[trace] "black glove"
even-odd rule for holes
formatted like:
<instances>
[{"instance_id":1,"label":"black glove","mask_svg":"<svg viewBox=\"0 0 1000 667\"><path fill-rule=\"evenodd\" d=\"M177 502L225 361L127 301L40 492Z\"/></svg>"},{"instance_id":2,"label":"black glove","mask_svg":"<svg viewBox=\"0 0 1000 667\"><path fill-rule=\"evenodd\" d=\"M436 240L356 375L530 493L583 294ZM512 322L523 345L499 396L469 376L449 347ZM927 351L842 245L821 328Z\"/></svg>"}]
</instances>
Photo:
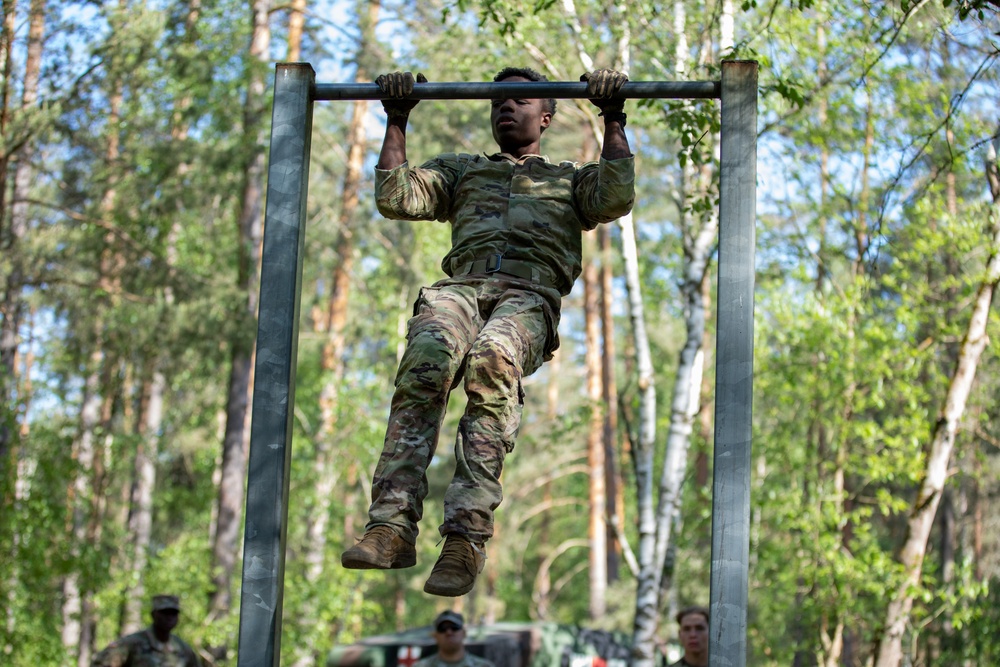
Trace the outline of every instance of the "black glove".
<instances>
[{"instance_id":1,"label":"black glove","mask_svg":"<svg viewBox=\"0 0 1000 667\"><path fill-rule=\"evenodd\" d=\"M580 80L588 83L588 96L591 102L602 110L602 115L610 113L621 113L624 108L624 99L612 99L619 91L624 83L628 81L628 75L611 69L600 69L581 75Z\"/></svg>"},{"instance_id":2,"label":"black glove","mask_svg":"<svg viewBox=\"0 0 1000 667\"><path fill-rule=\"evenodd\" d=\"M378 75L375 82L380 88L383 94L389 95L390 99L383 99L382 104L388 118L407 117L410 111L418 104L419 100L403 99L412 93L414 84L414 77L409 71ZM417 74L416 82L426 84L427 80L423 74Z\"/></svg>"}]
</instances>

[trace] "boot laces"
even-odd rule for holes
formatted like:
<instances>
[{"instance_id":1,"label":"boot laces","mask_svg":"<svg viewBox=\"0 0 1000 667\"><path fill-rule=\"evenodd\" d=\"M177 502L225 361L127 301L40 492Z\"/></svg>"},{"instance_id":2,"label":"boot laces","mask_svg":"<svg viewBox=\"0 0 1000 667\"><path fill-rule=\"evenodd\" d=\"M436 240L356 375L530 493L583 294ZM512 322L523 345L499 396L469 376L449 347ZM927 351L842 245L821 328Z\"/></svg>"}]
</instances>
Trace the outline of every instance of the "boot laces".
<instances>
[{"instance_id":1,"label":"boot laces","mask_svg":"<svg viewBox=\"0 0 1000 667\"><path fill-rule=\"evenodd\" d=\"M439 559L438 564L449 569L462 568L473 574L478 574L478 566L476 553L482 554L482 550L473 543L461 538L452 538L446 540Z\"/></svg>"},{"instance_id":2,"label":"boot laces","mask_svg":"<svg viewBox=\"0 0 1000 667\"><path fill-rule=\"evenodd\" d=\"M390 526L381 525L372 527L361 540L366 540L370 538L372 541L377 542L380 547L388 549L396 535L395 531Z\"/></svg>"}]
</instances>

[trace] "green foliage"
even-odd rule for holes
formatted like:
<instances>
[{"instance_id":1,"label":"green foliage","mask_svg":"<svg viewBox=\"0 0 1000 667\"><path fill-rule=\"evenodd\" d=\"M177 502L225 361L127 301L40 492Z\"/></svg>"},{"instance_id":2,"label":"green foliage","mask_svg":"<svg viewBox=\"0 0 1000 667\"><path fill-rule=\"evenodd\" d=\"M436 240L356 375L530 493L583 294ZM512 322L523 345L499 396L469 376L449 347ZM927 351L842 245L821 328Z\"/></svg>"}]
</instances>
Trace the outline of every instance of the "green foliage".
<instances>
[{"instance_id":1,"label":"green foliage","mask_svg":"<svg viewBox=\"0 0 1000 667\"><path fill-rule=\"evenodd\" d=\"M983 140L994 135L997 71L981 65L989 28L955 20L994 15L986 2L830 6L810 1L764 4L750 0L736 17L735 56L760 62L754 459L750 642L754 665L819 659L839 625L859 648L872 646L881 632L886 598L902 571L895 557L924 460L987 254L980 226L987 212L979 156ZM215 618L207 610L221 410L225 410L230 354L249 345L255 330L236 279L241 252L234 229L246 159L259 141L243 132L247 72L270 67L247 59L247 5L223 0L201 5L195 32L184 29L187 4L53 5L41 103L12 113L2 139L3 154L27 139L37 148L28 235L0 261L5 277L14 253L30 275L21 369L31 351L31 388L21 386L30 434L14 439L0 488L0 592L10 605L0 628L1 661L17 666L70 663L60 638L64 579L76 574L97 614L97 645L119 634L122 606L135 589L127 524L136 450L145 443L143 382L156 366L169 380L156 464L153 540L142 588L181 594L185 608L179 633L197 646L227 647L232 665L239 611ZM346 105L316 105L291 469L283 651L322 659L334 644L431 620L438 604L420 591L437 549L441 493L451 475L451 444L462 401L456 391L431 475L417 568L399 572L348 572L338 564L348 525L362 529L370 475L380 451L403 323L420 285L435 281L450 237L447 225L382 221L371 203L373 150L366 155L357 214L342 228ZM673 4L576 2L579 37L561 3L457 0L381 7L379 42L364 45L351 19L336 38L320 35L321 5L309 13L317 69L345 81L358 61L370 72L403 66L438 80L486 81L505 64L529 65L556 79L577 80L580 47L600 66L617 66L617 40L632 37L632 80L672 79L678 45ZM565 299L560 360L525 381L526 409L517 448L504 464L505 494L485 583L466 604L470 614L489 608L506 620L539 614L536 581L543 564L551 568L548 619L628 629L636 581L621 567L608 595L608 618L587 622L586 548L548 558L562 542L586 535L586 430L594 407L585 398L580 291ZM686 217L709 216L719 205L714 182L695 197L680 197L683 177L715 173L719 111L716 102L629 102L629 135L638 160L637 228L646 317L655 359L660 433L669 425L669 390L686 324L679 291ZM997 661L997 581L977 579L970 545L959 541L954 579L943 586L941 554L931 548L908 636L918 651L933 643L943 664ZM948 489L989 510L996 491L1000 357L988 347L958 439ZM493 151L484 103L424 102L412 115L408 149L414 163L446 150ZM679 604L708 600L712 499L692 473L684 488L682 519L669 568ZM327 336L319 322L330 295L338 241L349 231L354 261L334 434L322 436L320 400L332 379L321 363ZM330 446L336 472L320 581L308 574L306 530L320 506L314 462L321 445ZM685 3L690 79L718 78L715 7ZM553 160L594 156L583 106L565 99L544 144ZM614 293L622 440L635 430L630 330L618 281ZM104 413L95 438L100 476L74 459L86 378L98 378ZM624 491L623 531L635 547L634 472L623 445L617 453ZM72 501L94 522L94 542L78 545L72 537L71 490L79 478L93 491ZM691 456L711 455L710 427L693 436ZM988 529L983 562L996 557L995 531ZM370 142L376 145L382 117L374 104ZM545 406L549 383L559 391L554 415ZM120 89L119 120L111 117L111 101ZM968 536L969 514L957 518ZM285 14L274 12L275 35ZM988 332L1000 325L994 308Z\"/></svg>"}]
</instances>

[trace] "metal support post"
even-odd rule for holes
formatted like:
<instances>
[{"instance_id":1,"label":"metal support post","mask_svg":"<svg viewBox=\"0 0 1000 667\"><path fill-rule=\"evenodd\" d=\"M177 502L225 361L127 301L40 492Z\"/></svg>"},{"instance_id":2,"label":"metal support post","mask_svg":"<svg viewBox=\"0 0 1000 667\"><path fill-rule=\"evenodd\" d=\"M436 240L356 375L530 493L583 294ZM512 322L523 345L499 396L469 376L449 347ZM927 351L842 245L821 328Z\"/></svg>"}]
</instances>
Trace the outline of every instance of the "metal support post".
<instances>
[{"instance_id":1,"label":"metal support post","mask_svg":"<svg viewBox=\"0 0 1000 667\"><path fill-rule=\"evenodd\" d=\"M275 667L279 664L292 423L313 105L316 100L374 100L383 97L376 84L317 84L310 64L278 64L275 82L265 218L246 510L238 658L239 667ZM751 414L753 359L753 316L757 74L756 62L735 61L723 63L721 82L627 82L620 92L620 98L721 98L720 227L714 500L713 511L710 664L742 667L746 662ZM492 83L417 83L411 99L492 99L500 97L586 98L586 84L573 82L496 82Z\"/></svg>"},{"instance_id":2,"label":"metal support post","mask_svg":"<svg viewBox=\"0 0 1000 667\"><path fill-rule=\"evenodd\" d=\"M278 64L275 79L264 230L248 474L238 656L239 667L279 666L291 439L295 384L302 263L304 246L315 74L310 64Z\"/></svg>"},{"instance_id":3,"label":"metal support post","mask_svg":"<svg viewBox=\"0 0 1000 667\"><path fill-rule=\"evenodd\" d=\"M713 498L709 660L711 667L742 667L746 665L748 584L753 365L753 327L755 270L757 63L752 61L727 61L722 64L719 257Z\"/></svg>"}]
</instances>

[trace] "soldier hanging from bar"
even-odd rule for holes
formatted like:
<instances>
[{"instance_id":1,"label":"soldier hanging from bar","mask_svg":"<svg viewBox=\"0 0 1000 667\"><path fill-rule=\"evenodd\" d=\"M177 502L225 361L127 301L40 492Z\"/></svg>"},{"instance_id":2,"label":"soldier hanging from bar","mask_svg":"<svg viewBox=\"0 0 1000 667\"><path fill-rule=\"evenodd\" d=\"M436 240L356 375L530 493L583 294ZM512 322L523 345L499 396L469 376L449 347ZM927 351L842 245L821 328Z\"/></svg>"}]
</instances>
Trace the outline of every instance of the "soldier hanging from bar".
<instances>
[{"instance_id":1,"label":"soldier hanging from bar","mask_svg":"<svg viewBox=\"0 0 1000 667\"><path fill-rule=\"evenodd\" d=\"M407 163L405 126L417 100L409 99L415 80L409 71L378 76L387 118L385 135L376 170L376 202L383 217L400 220L438 220L452 225L452 246L441 263L447 278L421 290L408 325L406 348L397 373L383 451L374 473L369 520L364 538L341 555L344 568L385 569L412 567L416 562L415 543L427 488L426 470L435 451L450 392L462 379L468 399L455 444L456 470L444 498L443 549L423 590L433 595L460 596L470 591L485 563L484 543L493 535L494 511L503 499L500 478L505 456L513 450L523 404L522 379L535 372L559 345L557 332L562 297L569 293L582 267L582 233L629 213L634 200L634 163L625 132L624 100L615 96L628 76L606 68L582 75L592 103L599 107L606 127L600 161L591 163L551 162L541 154L541 137L556 113L555 99L492 99L490 125L500 152L490 155L442 154L415 168ZM526 82L548 80L533 69L507 67L493 81Z\"/></svg>"}]
</instances>

